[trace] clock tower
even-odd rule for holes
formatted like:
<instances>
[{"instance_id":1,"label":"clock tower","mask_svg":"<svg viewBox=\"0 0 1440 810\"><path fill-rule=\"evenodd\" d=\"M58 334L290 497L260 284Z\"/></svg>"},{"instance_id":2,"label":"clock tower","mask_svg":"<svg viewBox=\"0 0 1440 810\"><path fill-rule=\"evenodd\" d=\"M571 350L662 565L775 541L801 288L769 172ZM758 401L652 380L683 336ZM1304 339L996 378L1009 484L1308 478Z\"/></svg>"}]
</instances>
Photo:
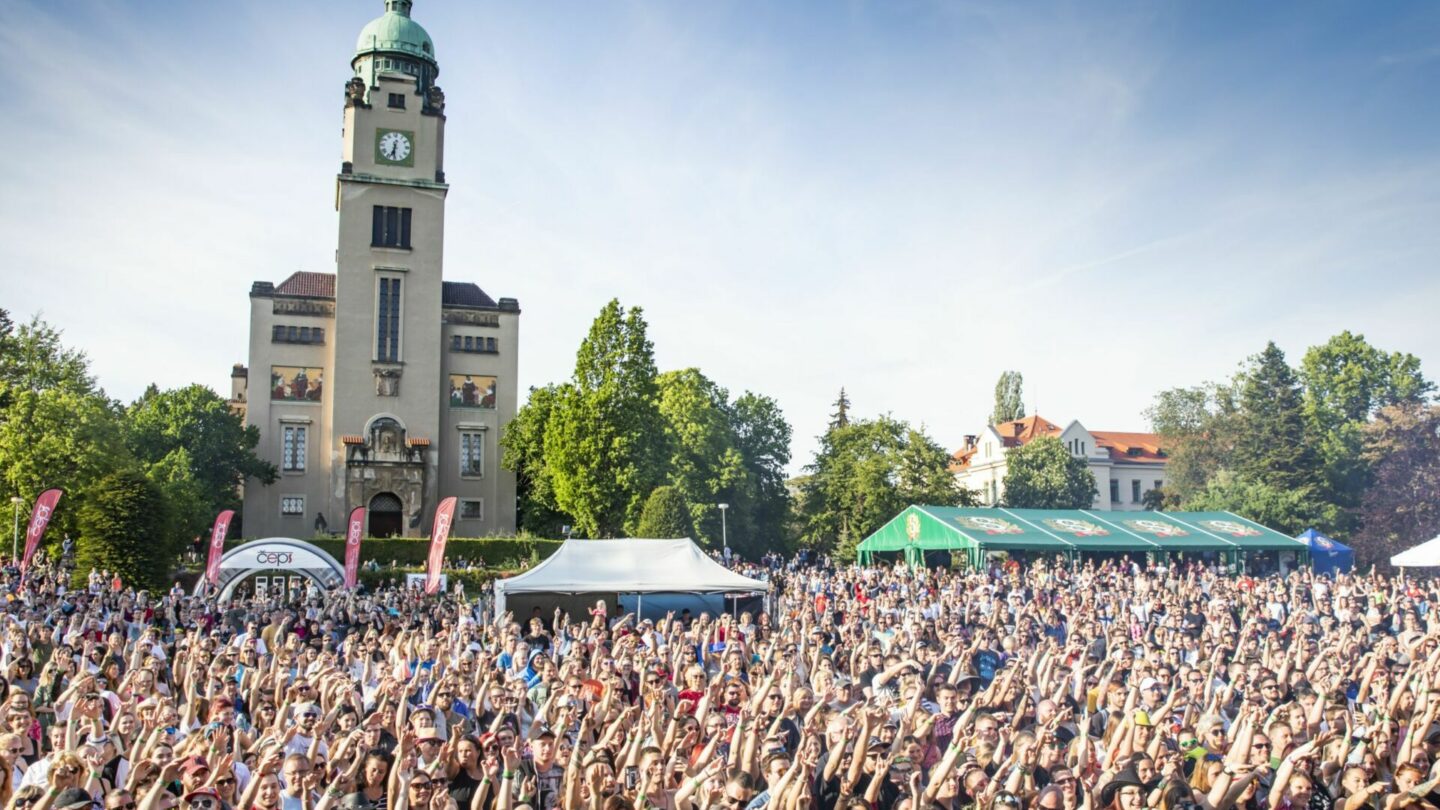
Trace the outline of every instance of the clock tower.
<instances>
[{"instance_id":1,"label":"clock tower","mask_svg":"<svg viewBox=\"0 0 1440 810\"><path fill-rule=\"evenodd\" d=\"M461 538L513 533L515 524L515 476L500 466L500 439L517 409L518 301L491 298L476 282L442 278L445 204L449 190L444 171L445 97L436 83L440 71L432 38L411 16L412 0L384 0L384 13L361 30L343 87L343 135L334 199L339 221L334 273L299 271L280 282L258 281L251 287L250 369L238 368L234 399L261 436L258 452L280 471L275 483L246 486L243 530L248 537L304 537L345 528L355 510L364 508L366 534L377 537L424 537L438 502L457 497L453 534Z\"/></svg>"},{"instance_id":2,"label":"clock tower","mask_svg":"<svg viewBox=\"0 0 1440 810\"><path fill-rule=\"evenodd\" d=\"M337 179L336 203L339 216L336 285L336 368L351 390L335 392L335 423L367 437L377 419L392 420L407 439L441 437L442 375L432 356L442 340L442 265L445 201L448 191L443 169L444 95L435 82L439 72L433 41L423 27L411 18L411 0L385 0L385 13L365 26L358 38L345 98L341 170ZM411 503L435 504L439 499L436 452L398 453L399 460L383 468L352 464L344 484L353 500L368 504L375 491L395 492L410 512Z\"/></svg>"}]
</instances>

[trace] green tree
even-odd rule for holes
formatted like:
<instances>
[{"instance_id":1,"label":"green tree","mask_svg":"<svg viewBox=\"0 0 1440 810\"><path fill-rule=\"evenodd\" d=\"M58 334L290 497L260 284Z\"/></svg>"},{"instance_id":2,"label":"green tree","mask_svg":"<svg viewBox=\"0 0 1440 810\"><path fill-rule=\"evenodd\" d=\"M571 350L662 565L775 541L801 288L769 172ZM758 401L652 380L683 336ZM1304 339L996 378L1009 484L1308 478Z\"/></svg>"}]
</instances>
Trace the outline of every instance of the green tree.
<instances>
[{"instance_id":1,"label":"green tree","mask_svg":"<svg viewBox=\"0 0 1440 810\"><path fill-rule=\"evenodd\" d=\"M722 524L714 504L726 502L738 507L732 511L737 537L749 535L749 504L740 503L741 496L748 494L744 461L738 448L729 412L728 393L694 368L662 373L658 378L659 410L665 426L665 446L669 453L665 478L689 506L696 539L707 545L719 545Z\"/></svg>"},{"instance_id":2,"label":"green tree","mask_svg":"<svg viewBox=\"0 0 1440 810\"><path fill-rule=\"evenodd\" d=\"M1189 388L1176 388L1160 392L1146 414L1167 455L1164 505L1168 508L1177 508L1188 499L1198 495L1217 472L1231 465L1234 446L1240 431L1240 415L1238 403L1239 379L1223 384L1209 383Z\"/></svg>"},{"instance_id":3,"label":"green tree","mask_svg":"<svg viewBox=\"0 0 1440 810\"><path fill-rule=\"evenodd\" d=\"M735 400L730 407L730 417L736 445L746 472L746 507L749 513L748 524L749 535L732 544L742 553L753 557L768 551L778 551L788 548L792 539L788 522L791 498L785 475L790 459L791 428L778 405L772 398L747 391Z\"/></svg>"},{"instance_id":4,"label":"green tree","mask_svg":"<svg viewBox=\"0 0 1440 810\"><path fill-rule=\"evenodd\" d=\"M1323 468L1326 499L1346 512L1341 529L1353 529L1355 514L1372 475L1364 449L1364 427L1379 409L1393 405L1421 405L1435 388L1422 374L1418 357L1400 352L1386 353L1370 345L1362 335L1344 331L1319 346L1311 347L1303 357L1298 375L1304 389L1304 413Z\"/></svg>"},{"instance_id":5,"label":"green tree","mask_svg":"<svg viewBox=\"0 0 1440 810\"><path fill-rule=\"evenodd\" d=\"M1018 508L1058 509L1086 509L1091 507L1097 494L1095 478L1084 459L1072 455L1056 437L1045 436L1034 439L1022 446L1009 451L1007 458L1007 469L1004 479L1004 499L1007 506Z\"/></svg>"},{"instance_id":6,"label":"green tree","mask_svg":"<svg viewBox=\"0 0 1440 810\"><path fill-rule=\"evenodd\" d=\"M1306 500L1315 498L1320 476L1318 458L1308 434L1300 385L1283 352L1271 341L1260 354L1252 358L1242 377L1240 392L1240 423L1232 453L1234 471L1243 478L1270 485L1278 490L1298 493Z\"/></svg>"},{"instance_id":7,"label":"green tree","mask_svg":"<svg viewBox=\"0 0 1440 810\"><path fill-rule=\"evenodd\" d=\"M220 510L240 506L239 488L248 478L267 485L276 479L278 470L253 452L259 441L259 428L245 425L242 417L230 409L228 402L206 386L194 384L180 388L162 391L152 384L124 413L126 443L133 457L146 469L160 467L152 478L168 492L183 493L184 503L175 504L176 529L185 540L203 530ZM193 487L182 480L188 471Z\"/></svg>"},{"instance_id":8,"label":"green tree","mask_svg":"<svg viewBox=\"0 0 1440 810\"><path fill-rule=\"evenodd\" d=\"M1393 554L1440 535L1440 406L1409 404L1382 407L1363 430L1365 462L1373 469L1374 484L1366 490L1358 511L1360 528L1350 540L1358 559L1383 564Z\"/></svg>"},{"instance_id":9,"label":"green tree","mask_svg":"<svg viewBox=\"0 0 1440 810\"><path fill-rule=\"evenodd\" d=\"M694 529L691 518L691 507L677 488L668 485L655 488L647 500L637 527L636 535L643 538L666 539L692 537Z\"/></svg>"},{"instance_id":10,"label":"green tree","mask_svg":"<svg viewBox=\"0 0 1440 810\"><path fill-rule=\"evenodd\" d=\"M616 299L605 305L579 350L572 384L561 389L545 432L545 460L558 508L574 517L579 533L595 537L616 537L635 527L648 494L663 481L667 454L663 421L657 406L656 369L642 311L636 307L624 312Z\"/></svg>"},{"instance_id":11,"label":"green tree","mask_svg":"<svg viewBox=\"0 0 1440 810\"><path fill-rule=\"evenodd\" d=\"M849 398L843 385L834 404L835 410L830 419L829 428L844 427L850 425L849 412L851 405Z\"/></svg>"},{"instance_id":12,"label":"green tree","mask_svg":"<svg viewBox=\"0 0 1440 810\"><path fill-rule=\"evenodd\" d=\"M41 390L16 388L0 382L0 400L8 403L0 412L0 470L8 496L17 494L29 504L44 489L61 486L68 494L46 535L48 541L76 531L76 511L74 507L98 480L130 462L116 410L105 398L66 386Z\"/></svg>"},{"instance_id":13,"label":"green tree","mask_svg":"<svg viewBox=\"0 0 1440 810\"><path fill-rule=\"evenodd\" d=\"M518 525L523 531L543 537L560 537L564 526L572 523L572 519L557 507L553 484L545 459L545 435L561 393L561 386L548 385L540 388L531 388L527 401L508 424L499 441L503 452L502 465L516 474Z\"/></svg>"},{"instance_id":14,"label":"green tree","mask_svg":"<svg viewBox=\"0 0 1440 810\"><path fill-rule=\"evenodd\" d=\"M1206 511L1228 511L1292 536L1309 527L1331 525L1335 518L1333 507L1315 498L1311 490L1290 489L1228 470L1222 470L1209 481L1204 489L1184 503L1185 510Z\"/></svg>"},{"instance_id":15,"label":"green tree","mask_svg":"<svg viewBox=\"0 0 1440 810\"><path fill-rule=\"evenodd\" d=\"M856 544L909 504L956 505L969 504L969 494L960 490L949 470L949 454L922 431L887 415L873 420L851 420L849 425L832 427L820 438L820 446L801 486L798 521L803 545L829 551L842 560L854 559Z\"/></svg>"},{"instance_id":16,"label":"green tree","mask_svg":"<svg viewBox=\"0 0 1440 810\"><path fill-rule=\"evenodd\" d=\"M62 342L62 333L37 317L15 330L8 314L0 309L0 358L0 383L7 383L15 390L28 390L37 391L61 388L87 394L99 393L83 352L65 347Z\"/></svg>"},{"instance_id":17,"label":"green tree","mask_svg":"<svg viewBox=\"0 0 1440 810\"><path fill-rule=\"evenodd\" d=\"M77 576L84 576L92 567L118 573L126 584L158 591L166 586L177 544L164 541L168 506L159 487L137 469L130 468L111 473L89 490L79 510L79 537L77 545Z\"/></svg>"},{"instance_id":18,"label":"green tree","mask_svg":"<svg viewBox=\"0 0 1440 810\"><path fill-rule=\"evenodd\" d=\"M998 424L1023 418L1026 416L1023 401L1023 375L1017 371L1005 371L1000 375L995 388L995 401L990 424Z\"/></svg>"}]
</instances>

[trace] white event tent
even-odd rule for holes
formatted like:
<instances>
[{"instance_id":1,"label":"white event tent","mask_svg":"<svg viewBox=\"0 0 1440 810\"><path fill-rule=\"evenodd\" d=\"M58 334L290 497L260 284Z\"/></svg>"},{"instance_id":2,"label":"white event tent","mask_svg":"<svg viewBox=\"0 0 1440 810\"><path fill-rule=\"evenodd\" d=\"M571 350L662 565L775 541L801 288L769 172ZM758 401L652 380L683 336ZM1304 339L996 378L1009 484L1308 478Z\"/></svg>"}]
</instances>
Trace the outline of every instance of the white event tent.
<instances>
[{"instance_id":1,"label":"white event tent","mask_svg":"<svg viewBox=\"0 0 1440 810\"><path fill-rule=\"evenodd\" d=\"M1391 565L1397 567L1433 567L1440 566L1440 536L1395 555L1390 558Z\"/></svg>"},{"instance_id":2,"label":"white event tent","mask_svg":"<svg viewBox=\"0 0 1440 810\"><path fill-rule=\"evenodd\" d=\"M568 540L550 557L529 571L494 583L494 615L498 618L505 614L507 597L522 594L560 594L564 595L638 593L763 593L769 590L769 583L743 576L724 567L708 556L690 538L662 539Z\"/></svg>"}]
</instances>

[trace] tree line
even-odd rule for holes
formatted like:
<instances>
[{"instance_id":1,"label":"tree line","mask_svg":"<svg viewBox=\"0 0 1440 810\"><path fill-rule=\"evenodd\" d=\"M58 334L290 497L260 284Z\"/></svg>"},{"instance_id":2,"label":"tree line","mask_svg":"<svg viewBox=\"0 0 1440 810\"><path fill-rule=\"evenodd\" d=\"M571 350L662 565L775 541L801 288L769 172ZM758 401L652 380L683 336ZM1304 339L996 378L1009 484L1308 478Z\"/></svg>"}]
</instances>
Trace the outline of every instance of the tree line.
<instances>
[{"instance_id":1,"label":"tree line","mask_svg":"<svg viewBox=\"0 0 1440 810\"><path fill-rule=\"evenodd\" d=\"M784 482L792 430L773 398L747 391L732 398L728 390L695 368L658 372L642 309L611 300L599 313L578 349L571 379L535 388L502 437L503 464L517 475L520 529L537 535L556 538L566 530L576 537L690 537L717 549L726 538L737 551L753 556L782 547L790 498ZM723 519L718 504L727 504Z\"/></svg>"},{"instance_id":2,"label":"tree line","mask_svg":"<svg viewBox=\"0 0 1440 810\"><path fill-rule=\"evenodd\" d=\"M1383 561L1394 553L1440 534L1440 410L1433 403L1434 384L1425 378L1415 355L1379 350L1359 334L1343 331L1320 345L1308 348L1295 368L1272 341L1228 379L1161 391L1146 414L1169 454L1161 508L1232 511L1293 536L1310 527L1351 544L1362 560Z\"/></svg>"},{"instance_id":3,"label":"tree line","mask_svg":"<svg viewBox=\"0 0 1440 810\"><path fill-rule=\"evenodd\" d=\"M143 587L163 587L176 555L196 536L204 534L219 510L239 507L239 488L248 478L266 484L275 479L276 469L253 454L260 435L231 411L225 399L200 384L162 391L152 384L136 401L126 404L108 397L92 375L84 352L64 345L61 333L38 317L17 326L7 312L0 309L0 484L8 498L19 496L28 507L39 493L52 486L66 490L46 535L46 544L55 548L66 534L76 539L78 569L106 568Z\"/></svg>"}]
</instances>

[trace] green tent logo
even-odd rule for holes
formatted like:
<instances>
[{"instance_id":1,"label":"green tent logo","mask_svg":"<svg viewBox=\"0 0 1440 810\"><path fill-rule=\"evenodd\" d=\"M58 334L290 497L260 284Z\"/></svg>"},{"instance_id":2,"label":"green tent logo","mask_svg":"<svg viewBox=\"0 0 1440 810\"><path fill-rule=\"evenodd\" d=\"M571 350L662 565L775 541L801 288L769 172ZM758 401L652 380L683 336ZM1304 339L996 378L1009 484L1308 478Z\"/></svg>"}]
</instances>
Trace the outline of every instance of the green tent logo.
<instances>
[{"instance_id":1,"label":"green tent logo","mask_svg":"<svg viewBox=\"0 0 1440 810\"><path fill-rule=\"evenodd\" d=\"M972 516L955 518L957 523L963 528L985 533L989 535L1006 534L1023 534L1024 530L1012 523L1001 518Z\"/></svg>"},{"instance_id":2,"label":"green tent logo","mask_svg":"<svg viewBox=\"0 0 1440 810\"><path fill-rule=\"evenodd\" d=\"M1188 536L1188 532L1179 526L1161 521L1150 519L1133 519L1121 521L1124 525L1132 531L1149 534L1161 537L1181 537Z\"/></svg>"}]
</instances>

